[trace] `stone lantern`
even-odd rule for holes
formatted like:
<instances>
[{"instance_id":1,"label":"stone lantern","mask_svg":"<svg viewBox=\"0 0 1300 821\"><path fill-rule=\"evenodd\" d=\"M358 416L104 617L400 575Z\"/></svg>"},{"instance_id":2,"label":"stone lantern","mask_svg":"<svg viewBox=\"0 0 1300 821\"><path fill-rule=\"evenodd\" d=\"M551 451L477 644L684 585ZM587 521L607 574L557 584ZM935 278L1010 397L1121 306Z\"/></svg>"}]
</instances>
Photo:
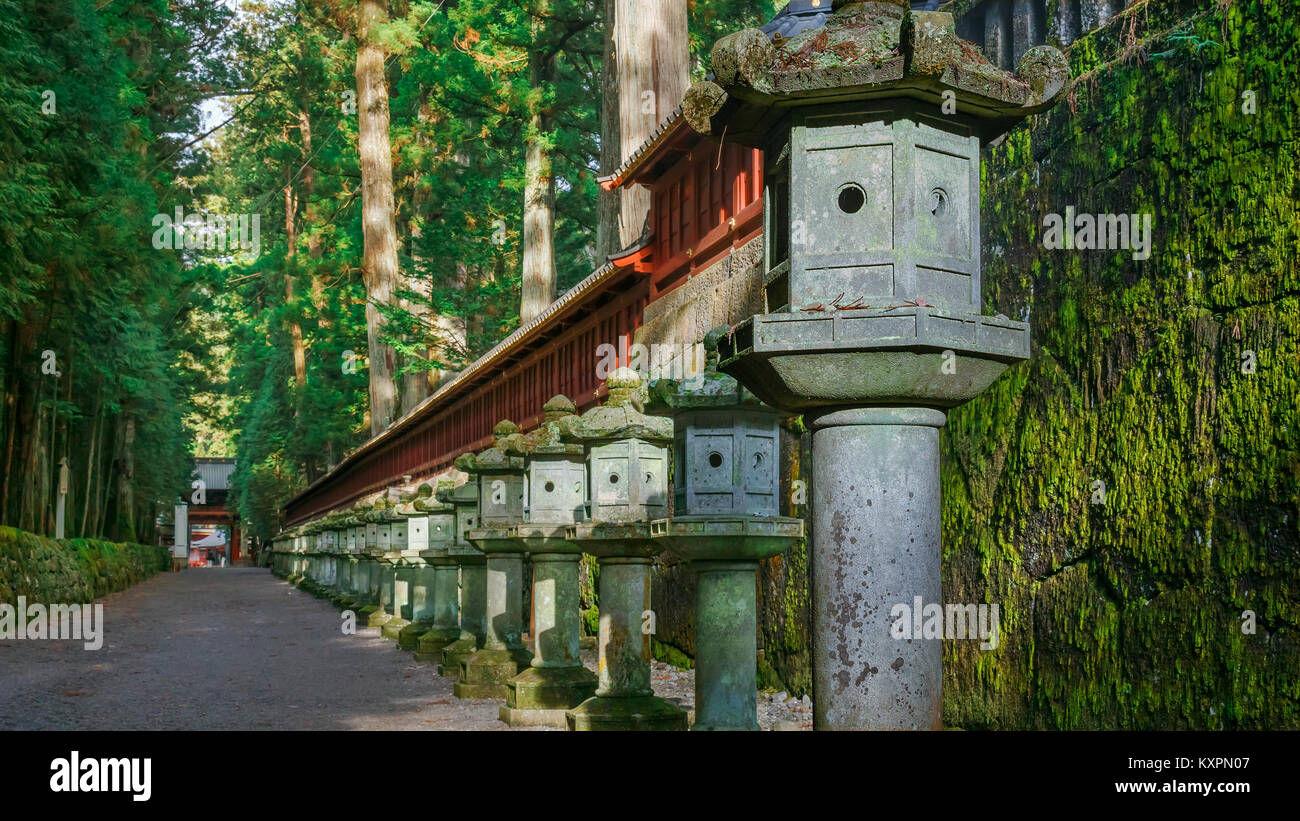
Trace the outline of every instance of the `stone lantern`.
<instances>
[{"instance_id":1,"label":"stone lantern","mask_svg":"<svg viewBox=\"0 0 1300 821\"><path fill-rule=\"evenodd\" d=\"M455 467L477 478L479 527L468 531L467 538L487 556L487 575L485 597L486 635L482 649L462 661L454 692L457 697L484 698L506 698L508 682L528 666L532 658L523 641L522 605L524 545L508 531L511 527L522 523L525 462L517 448L518 428L511 422L502 420L494 429L495 445L478 454L466 453L456 458Z\"/></svg>"},{"instance_id":2,"label":"stone lantern","mask_svg":"<svg viewBox=\"0 0 1300 821\"><path fill-rule=\"evenodd\" d=\"M398 639L400 631L411 623L411 593L416 568L424 564L418 553L408 551L409 535L408 522L405 512L416 499L416 492L401 491L389 509L389 542L387 556L393 567L392 618L386 621L380 630L383 638ZM381 522L380 531L382 542L383 526Z\"/></svg>"},{"instance_id":3,"label":"stone lantern","mask_svg":"<svg viewBox=\"0 0 1300 821\"><path fill-rule=\"evenodd\" d=\"M600 560L599 597L600 610L598 687L595 695L567 712L568 727L575 730L686 730L688 721L684 710L654 695L650 683L651 636L642 630L643 617L650 605L650 563L663 549L651 536L651 520L667 515L669 448L673 440L672 421L641 413L640 379L632 369L620 368L607 379L608 397L604 404L587 412L568 427L572 437L586 446L591 520L568 527L568 540Z\"/></svg>"},{"instance_id":4,"label":"stone lantern","mask_svg":"<svg viewBox=\"0 0 1300 821\"><path fill-rule=\"evenodd\" d=\"M978 149L1022 119L1051 107L1069 77L1065 58L1052 47L1030 48L1014 74L1000 70L956 35L951 14L910 10L903 0L835 1L827 22L776 43L751 28L722 38L713 48L714 79L693 84L683 103L683 114L695 130L765 150L764 313L742 322L720 341L721 367L772 407L803 414L813 436L812 550L814 727L924 729L940 726L941 642L897 640L890 633L892 607L915 600L941 605L938 433L948 410L983 392L1008 365L1029 358L1028 325L981 312Z\"/></svg>"},{"instance_id":5,"label":"stone lantern","mask_svg":"<svg viewBox=\"0 0 1300 821\"><path fill-rule=\"evenodd\" d=\"M355 564L352 583L350 608L357 612L359 619L364 608L373 603L370 594L370 582L371 572L374 561L367 549L366 540L367 518L371 510L370 504L359 500L351 509L350 520L352 524L349 539L350 546L355 545L352 551Z\"/></svg>"},{"instance_id":6,"label":"stone lantern","mask_svg":"<svg viewBox=\"0 0 1300 821\"><path fill-rule=\"evenodd\" d=\"M339 533L340 549L339 554L340 574L338 606L343 609L356 611L364 604L360 596L361 573L364 566L360 559L356 530L359 522L358 514L359 508L355 507L339 512Z\"/></svg>"},{"instance_id":7,"label":"stone lantern","mask_svg":"<svg viewBox=\"0 0 1300 821\"><path fill-rule=\"evenodd\" d=\"M305 553L306 563L302 585L310 591L317 583L321 575L322 553L320 524L318 520L313 520L304 526L306 541Z\"/></svg>"},{"instance_id":8,"label":"stone lantern","mask_svg":"<svg viewBox=\"0 0 1300 821\"><path fill-rule=\"evenodd\" d=\"M579 655L580 619L579 564L583 549L567 539L566 528L585 519L587 487L583 445L569 436L569 427L576 419L574 402L558 394L543 405L544 422L514 445L525 457L526 469L524 523L510 528L509 532L529 553L533 566L532 601L536 652L528 668L507 682L506 704L500 708L500 719L512 726L531 725L567 727L566 711L595 694L597 677L583 666Z\"/></svg>"},{"instance_id":9,"label":"stone lantern","mask_svg":"<svg viewBox=\"0 0 1300 821\"><path fill-rule=\"evenodd\" d=\"M706 370L682 381L660 380L650 385L651 411L672 416L675 434L674 517L652 522L652 531L671 552L688 562L697 577L695 711L694 730L757 730L756 672L757 656L756 575L759 561L780 554L803 538L803 520L778 515L780 418L784 415L762 404L733 378L717 371L717 340L727 329L721 328L705 336Z\"/></svg>"},{"instance_id":10,"label":"stone lantern","mask_svg":"<svg viewBox=\"0 0 1300 821\"><path fill-rule=\"evenodd\" d=\"M437 494L438 501L453 505L455 514L454 537L447 550L448 566L435 559L434 563L439 576L439 585L448 584L451 594L447 600L448 610L444 611L440 603L433 628L421 636L415 658L421 661L440 662L439 675L458 677L461 663L483 646L486 636L485 602L486 598L486 557L468 541L467 533L478 527L478 493L477 480L452 488L440 488ZM456 590L457 574L459 574L459 612L457 612Z\"/></svg>"},{"instance_id":11,"label":"stone lantern","mask_svg":"<svg viewBox=\"0 0 1300 821\"><path fill-rule=\"evenodd\" d=\"M412 565L409 592L409 623L398 632L398 649L411 651L417 648L419 638L432 627L438 607L445 607L445 602L438 599L457 596L453 563L450 589L437 590L438 575L433 561L447 559L448 546L454 538L455 526L454 507L433 499L433 487L426 483L419 486L415 499L399 508L399 512L406 517L407 545L403 555L405 561Z\"/></svg>"},{"instance_id":12,"label":"stone lantern","mask_svg":"<svg viewBox=\"0 0 1300 821\"><path fill-rule=\"evenodd\" d=\"M340 605L344 597L344 579L347 571L345 563L345 540L341 531L342 511L333 511L325 517L325 526L327 530L328 564L326 576L327 599L336 606Z\"/></svg>"},{"instance_id":13,"label":"stone lantern","mask_svg":"<svg viewBox=\"0 0 1300 821\"><path fill-rule=\"evenodd\" d=\"M371 510L365 516L367 524L367 554L371 564L368 582L370 603L358 615L365 618L366 627L381 628L394 617L395 570L399 557L391 552L392 538L393 504L386 493L375 500Z\"/></svg>"}]
</instances>

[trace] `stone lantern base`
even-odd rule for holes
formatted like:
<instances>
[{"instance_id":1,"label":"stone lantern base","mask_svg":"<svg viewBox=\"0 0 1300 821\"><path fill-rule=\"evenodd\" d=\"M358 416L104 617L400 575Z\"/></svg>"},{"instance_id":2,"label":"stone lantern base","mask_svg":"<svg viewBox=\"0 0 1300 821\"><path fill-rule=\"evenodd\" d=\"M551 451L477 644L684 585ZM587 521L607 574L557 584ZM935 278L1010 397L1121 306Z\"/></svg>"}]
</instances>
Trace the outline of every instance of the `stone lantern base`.
<instances>
[{"instance_id":1,"label":"stone lantern base","mask_svg":"<svg viewBox=\"0 0 1300 821\"><path fill-rule=\"evenodd\" d=\"M567 712L574 706L594 696L598 683L597 676L584 666L555 668L530 667L512 679L507 685L506 704L500 707L499 719L511 726L548 726L563 729L567 726Z\"/></svg>"},{"instance_id":2,"label":"stone lantern base","mask_svg":"<svg viewBox=\"0 0 1300 821\"><path fill-rule=\"evenodd\" d=\"M413 651L417 649L419 640L432 627L428 621L413 621L402 627L397 634L397 649L404 651Z\"/></svg>"},{"instance_id":3,"label":"stone lantern base","mask_svg":"<svg viewBox=\"0 0 1300 821\"><path fill-rule=\"evenodd\" d=\"M419 635L413 655L416 661L427 663L438 663L442 662L444 650L460 639L462 635L461 629L457 626L448 628L430 627ZM469 642L473 643L473 638L471 633Z\"/></svg>"},{"instance_id":4,"label":"stone lantern base","mask_svg":"<svg viewBox=\"0 0 1300 821\"><path fill-rule=\"evenodd\" d=\"M644 696L594 697L566 713L568 729L576 731L684 731L688 729L688 717L684 710L671 703L652 695Z\"/></svg>"},{"instance_id":5,"label":"stone lantern base","mask_svg":"<svg viewBox=\"0 0 1300 821\"><path fill-rule=\"evenodd\" d=\"M462 663L479 650L483 640L468 630L461 630L457 639L447 645L441 650L440 657L441 661L438 670L439 675L450 677L455 677L459 676Z\"/></svg>"},{"instance_id":6,"label":"stone lantern base","mask_svg":"<svg viewBox=\"0 0 1300 821\"><path fill-rule=\"evenodd\" d=\"M461 662L459 678L452 691L459 698L507 698L508 684L522 669L527 669L533 655L525 648L486 648L479 650Z\"/></svg>"}]
</instances>

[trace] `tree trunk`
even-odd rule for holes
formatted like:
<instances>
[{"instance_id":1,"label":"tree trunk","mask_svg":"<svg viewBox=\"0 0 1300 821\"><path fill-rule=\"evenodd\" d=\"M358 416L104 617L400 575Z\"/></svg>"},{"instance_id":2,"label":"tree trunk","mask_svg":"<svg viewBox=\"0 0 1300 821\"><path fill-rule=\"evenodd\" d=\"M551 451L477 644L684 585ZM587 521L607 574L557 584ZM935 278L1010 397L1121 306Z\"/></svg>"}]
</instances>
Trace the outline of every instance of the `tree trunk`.
<instances>
[{"instance_id":1,"label":"tree trunk","mask_svg":"<svg viewBox=\"0 0 1300 821\"><path fill-rule=\"evenodd\" d=\"M384 48L374 38L374 27L388 20L387 3L383 0L361 0L358 9L358 49L355 75L357 84L359 149L362 181L363 232L364 239L363 274L368 296L366 312L369 358L371 436L379 435L394 419L396 396L393 375L396 365L396 351L381 340L386 321L376 305L391 306L399 273L390 145L388 94L384 63Z\"/></svg>"},{"instance_id":2,"label":"tree trunk","mask_svg":"<svg viewBox=\"0 0 1300 821\"><path fill-rule=\"evenodd\" d=\"M12 469L16 435L24 392L20 390L21 386L21 339L19 333L19 323L11 322L9 339L10 366L5 376L6 382L5 409L5 456L3 478L0 482L0 524L7 526L10 522L10 478L14 475Z\"/></svg>"},{"instance_id":3,"label":"tree trunk","mask_svg":"<svg viewBox=\"0 0 1300 821\"><path fill-rule=\"evenodd\" d=\"M113 537L115 541L136 542L134 499L133 492L135 421L131 413L125 410L119 418L119 431L121 447L118 469L117 496L117 518L114 528Z\"/></svg>"},{"instance_id":4,"label":"tree trunk","mask_svg":"<svg viewBox=\"0 0 1300 821\"><path fill-rule=\"evenodd\" d=\"M615 44L619 97L620 156L625 158L641 146L681 100L689 84L689 54L687 24L687 0L616 0ZM649 214L651 199L650 191L642 186L629 186L622 189L619 235L621 247L631 246L642 234Z\"/></svg>"},{"instance_id":5,"label":"tree trunk","mask_svg":"<svg viewBox=\"0 0 1300 821\"><path fill-rule=\"evenodd\" d=\"M293 306L295 273L294 258L297 239L296 224L296 200L291 182L285 186L284 192L286 213L285 218L286 240L285 264L284 271L286 308L290 317L289 322L295 378L295 386L300 388L306 385L305 353L301 323Z\"/></svg>"},{"instance_id":6,"label":"tree trunk","mask_svg":"<svg viewBox=\"0 0 1300 821\"><path fill-rule=\"evenodd\" d=\"M555 187L551 158L545 144L550 127L550 116L541 103L542 94L534 93L530 98L530 116L526 148L523 235L523 265L520 322L526 324L540 314L554 301L556 294L556 277L553 242ZM551 82L551 60L534 46L529 55L530 83L535 92ZM534 21L534 31L541 25ZM543 1L541 12L548 5Z\"/></svg>"},{"instance_id":7,"label":"tree trunk","mask_svg":"<svg viewBox=\"0 0 1300 821\"><path fill-rule=\"evenodd\" d=\"M21 489L18 524L19 529L35 532L40 531L40 520L43 509L42 486L42 468L44 464L44 438L43 433L44 411L42 406L44 398L44 379L37 378L36 382L35 401L28 404L24 411L25 421L23 425Z\"/></svg>"},{"instance_id":8,"label":"tree trunk","mask_svg":"<svg viewBox=\"0 0 1300 821\"><path fill-rule=\"evenodd\" d=\"M94 493L94 481L96 462L96 454L102 423L102 410L100 401L97 397L90 427L90 439L88 448L86 482L84 490L84 500L79 532L80 536L84 538L89 535L88 528L91 512L91 500Z\"/></svg>"},{"instance_id":9,"label":"tree trunk","mask_svg":"<svg viewBox=\"0 0 1300 821\"><path fill-rule=\"evenodd\" d=\"M617 0L604 0L603 54L601 75L602 91L600 170L601 176L609 176L620 166L622 161L619 110L618 64L615 43ZM596 266L603 265L608 257L620 249L619 223L621 191L601 189L598 194L597 219Z\"/></svg>"},{"instance_id":10,"label":"tree trunk","mask_svg":"<svg viewBox=\"0 0 1300 821\"><path fill-rule=\"evenodd\" d=\"M416 245L422 234L423 218L427 203L427 194L419 184L419 176L414 174L410 178L411 184L410 256L413 263L411 275L406 278L406 288L420 295L419 299L403 301L403 307L418 320L416 333L426 339L435 336L429 329L436 324L438 317L434 315L431 307L432 287L431 271L426 270ZM428 370L409 371L403 378L401 405L403 417L422 402L430 394L434 373ZM423 90L417 118L419 124L414 139L427 149L430 128L434 115L428 100L428 90ZM440 346L436 342L425 350L428 357L433 360L440 356Z\"/></svg>"},{"instance_id":11,"label":"tree trunk","mask_svg":"<svg viewBox=\"0 0 1300 821\"><path fill-rule=\"evenodd\" d=\"M302 152L304 165L301 188L305 211L305 223L307 230L307 245L310 264L310 298L316 310L319 324L325 327L330 325L324 310L327 302L322 283L317 275L317 265L322 255L322 250L320 240L318 211L314 198L314 168L312 164L312 131L309 111L304 105L299 112L299 124L302 141Z\"/></svg>"}]
</instances>

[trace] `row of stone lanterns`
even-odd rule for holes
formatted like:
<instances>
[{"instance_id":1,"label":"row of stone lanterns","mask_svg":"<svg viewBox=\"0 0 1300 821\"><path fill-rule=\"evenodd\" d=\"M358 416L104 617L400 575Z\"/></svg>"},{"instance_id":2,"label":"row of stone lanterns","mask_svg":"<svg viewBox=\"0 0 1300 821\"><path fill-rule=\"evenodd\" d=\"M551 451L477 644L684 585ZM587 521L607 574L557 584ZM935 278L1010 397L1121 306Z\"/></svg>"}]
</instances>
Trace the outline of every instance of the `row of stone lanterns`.
<instances>
[{"instance_id":1,"label":"row of stone lanterns","mask_svg":"<svg viewBox=\"0 0 1300 821\"><path fill-rule=\"evenodd\" d=\"M460 638L445 647L443 670L459 670L458 694L506 697L506 719L554 721L558 709L573 729L684 728L680 710L653 697L649 683L649 637L639 629L649 602L649 563L666 547L697 571L697 728L754 728L754 567L802 536L802 522L777 516L776 418L752 397L788 413L803 414L811 431L814 474L812 567L814 727L915 729L941 726L942 645L932 641L898 642L889 629L893 604L941 600L939 435L948 411L983 392L1009 366L1030 356L1028 324L983 313L980 277L980 146L1060 100L1070 78L1065 57L1053 47L1033 47L1006 73L957 36L950 13L911 10L905 0L833 0L824 23L774 42L758 29L741 30L714 44L712 78L695 82L682 103L683 116L696 131L765 150L763 312L712 338L731 381L714 372L653 392L661 417L643 413L636 374L620 370L609 380L609 401L578 418L557 399L549 404L545 430L529 438L502 422L493 448L457 462L475 478L481 523L459 532L486 555L485 622L476 633L462 606ZM396 501L384 497L366 512L365 550L352 574L365 580L370 625L406 624L400 604L410 586L390 569L406 558L369 528L393 518ZM575 705L590 685L572 661L576 614L570 556L592 554L600 560L600 665L595 693ZM337 542L328 524L297 529L277 541L276 572L314 586L335 578ZM533 580L538 654L530 657L521 640L522 561L530 553L541 570ZM668 514L669 444L677 450L676 508ZM480 595L470 590L461 564L462 603Z\"/></svg>"},{"instance_id":2,"label":"row of stone lanterns","mask_svg":"<svg viewBox=\"0 0 1300 821\"><path fill-rule=\"evenodd\" d=\"M457 676L456 696L502 698L501 719L513 726L542 724L579 730L626 729L687 729L687 716L678 706L654 696L650 682L650 633L642 628L650 603L650 567L655 557L668 549L694 566L700 577L697 617L697 729L756 729L756 662L755 575L758 560L779 553L802 537L802 520L778 516L778 416L716 369L716 333L708 338L709 366L700 377L652 385L654 415L645 413L639 376L624 368L608 380L608 401L579 417L571 400L559 395L545 404L543 425L526 435L507 420L497 425L491 448L459 457L455 466L472 477L468 485L385 496L285 533L274 542L275 571L357 613L422 661L441 661L440 674ZM579 561L585 552L600 561L599 673L588 671L580 661ZM524 558L531 559L534 653L523 644ZM675 516L669 518L669 470L676 450Z\"/></svg>"}]
</instances>

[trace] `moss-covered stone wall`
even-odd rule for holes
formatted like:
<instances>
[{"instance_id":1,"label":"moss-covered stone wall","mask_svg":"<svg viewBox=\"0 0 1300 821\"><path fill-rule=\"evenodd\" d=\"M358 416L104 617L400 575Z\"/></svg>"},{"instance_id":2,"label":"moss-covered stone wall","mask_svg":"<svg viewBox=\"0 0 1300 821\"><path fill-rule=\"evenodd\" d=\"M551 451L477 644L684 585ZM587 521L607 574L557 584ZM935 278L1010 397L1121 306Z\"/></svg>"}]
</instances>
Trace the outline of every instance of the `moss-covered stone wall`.
<instances>
[{"instance_id":1,"label":"moss-covered stone wall","mask_svg":"<svg viewBox=\"0 0 1300 821\"><path fill-rule=\"evenodd\" d=\"M24 596L29 603L84 603L121 590L171 567L171 555L165 547L118 543L89 539L72 539L56 540L8 527L0 527L0 603L15 604L19 596Z\"/></svg>"},{"instance_id":2,"label":"moss-covered stone wall","mask_svg":"<svg viewBox=\"0 0 1300 821\"><path fill-rule=\"evenodd\" d=\"M987 394L951 413L942 440L944 599L1001 604L1001 646L985 653L972 641L945 645L944 720L948 726L1040 728L1294 728L1300 725L1300 397L1300 176L1296 138L1300 100L1300 6L1293 0L1224 0L1211 4L1144 0L1068 50L1075 82L1066 103L1018 129L984 155L982 220L986 311L1030 320L1033 358L1008 372ZM1042 246L1044 214L1063 214L1067 205L1087 214L1153 214L1154 247L1149 260L1134 260L1130 251L1050 251ZM1255 633L1243 633L1244 611L1254 612Z\"/></svg>"}]
</instances>

